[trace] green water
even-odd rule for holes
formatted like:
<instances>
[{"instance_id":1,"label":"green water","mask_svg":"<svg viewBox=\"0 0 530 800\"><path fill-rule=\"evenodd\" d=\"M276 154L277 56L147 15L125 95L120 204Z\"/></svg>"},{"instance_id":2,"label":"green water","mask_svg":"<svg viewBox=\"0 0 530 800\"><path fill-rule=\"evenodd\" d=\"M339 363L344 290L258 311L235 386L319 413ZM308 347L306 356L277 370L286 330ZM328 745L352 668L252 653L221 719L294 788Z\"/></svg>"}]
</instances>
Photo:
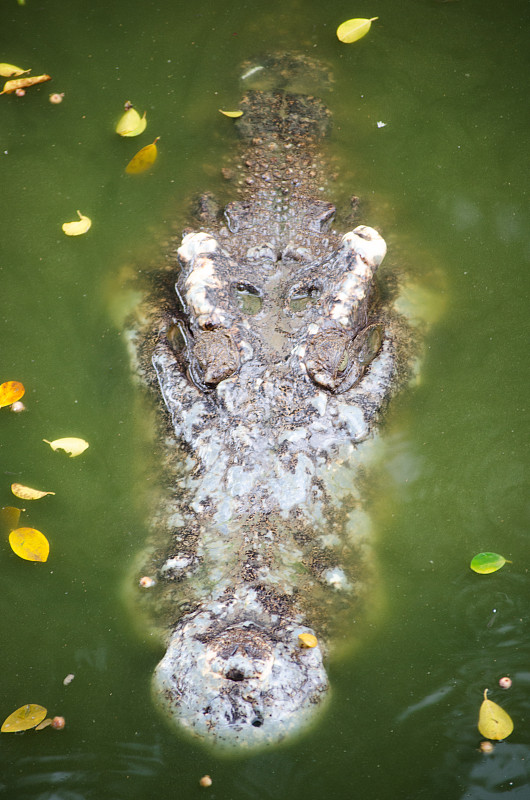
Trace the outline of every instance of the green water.
<instances>
[{"instance_id":1,"label":"green water","mask_svg":"<svg viewBox=\"0 0 530 800\"><path fill-rule=\"evenodd\" d=\"M26 505L25 523L46 532L53 549L46 566L20 561L1 543L2 620L0 718L26 702L38 702L66 718L66 729L0 737L0 797L12 800L121 800L128 798L193 798L205 792L217 800L343 798L366 800L485 800L501 796L528 798L530 651L528 639L528 513L524 494L528 271L530 256L527 225L528 109L525 76L528 31L526 3L515 0L504 5L476 0L350 3L283 2L58 2L2 0L0 11L1 60L51 74L54 81L19 98L0 96L1 380L22 380L27 389L25 414L0 411L1 504L12 504L11 481L56 490L57 496ZM138 633L121 593L127 567L146 537L143 488L149 488L154 449L146 438L121 336L108 306L123 269L139 269L153 261L173 222L181 226L189 197L199 190L219 188L218 167L234 138L229 124L216 110L236 104L238 65L247 57L276 49L298 49L331 62L337 83L328 100L336 121L330 148L340 173L336 198L357 194L365 201L362 221L380 228L390 244L389 262L406 265L420 277L436 275L446 312L429 333L420 387L397 400L384 431L388 447L375 507L384 610L354 651L331 662L333 701L318 726L300 741L248 757L224 758L167 730L152 707L147 684L159 654L147 632ZM515 732L488 757L478 752L477 712L485 687L514 717ZM112 130L126 99L148 111L148 131L138 139L120 140ZM129 157L160 135L160 159L151 174L133 180L122 173ZM333 31L347 17L379 15L368 37L354 46L339 45ZM514 562L493 576L474 576L466 564L480 550L496 550ZM52 453L41 438L86 437L91 448L77 460ZM88 236L67 240L59 228L79 209L94 220ZM494 688L505 673L514 680L508 693ZM206 772L214 779L210 790L199 789L198 779ZM48 103L49 91L66 92L62 105Z\"/></svg>"}]
</instances>

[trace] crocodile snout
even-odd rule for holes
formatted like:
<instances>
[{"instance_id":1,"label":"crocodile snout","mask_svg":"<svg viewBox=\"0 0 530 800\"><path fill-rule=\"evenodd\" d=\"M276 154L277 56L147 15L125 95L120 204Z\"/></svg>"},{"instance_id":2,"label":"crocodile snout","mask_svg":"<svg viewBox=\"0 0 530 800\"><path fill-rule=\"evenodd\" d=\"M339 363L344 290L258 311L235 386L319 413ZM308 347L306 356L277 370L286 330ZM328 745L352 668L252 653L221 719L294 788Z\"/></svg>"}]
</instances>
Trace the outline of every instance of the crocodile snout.
<instances>
[{"instance_id":1,"label":"crocodile snout","mask_svg":"<svg viewBox=\"0 0 530 800\"><path fill-rule=\"evenodd\" d=\"M227 619L234 608L222 609L216 604L215 611L190 614L181 621L172 636L166 654L155 671L153 688L157 698L165 710L192 733L202 738L208 738L223 746L261 746L282 740L287 734L302 730L313 720L328 692L328 682L319 647L301 650L298 640L299 633L305 630L293 622L283 621L280 627L266 624L267 620Z\"/></svg>"}]
</instances>

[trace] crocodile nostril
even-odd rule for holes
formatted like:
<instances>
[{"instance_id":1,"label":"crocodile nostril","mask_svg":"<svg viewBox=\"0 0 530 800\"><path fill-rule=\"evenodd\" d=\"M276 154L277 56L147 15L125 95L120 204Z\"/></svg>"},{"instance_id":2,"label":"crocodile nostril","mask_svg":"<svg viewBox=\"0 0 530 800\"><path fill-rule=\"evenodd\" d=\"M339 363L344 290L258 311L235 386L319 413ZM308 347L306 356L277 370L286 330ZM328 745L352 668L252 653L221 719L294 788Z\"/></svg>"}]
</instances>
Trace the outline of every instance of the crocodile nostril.
<instances>
[{"instance_id":1,"label":"crocodile nostril","mask_svg":"<svg viewBox=\"0 0 530 800\"><path fill-rule=\"evenodd\" d=\"M238 682L243 681L245 677L241 670L234 668L230 668L225 675L227 679Z\"/></svg>"},{"instance_id":2,"label":"crocodile nostril","mask_svg":"<svg viewBox=\"0 0 530 800\"><path fill-rule=\"evenodd\" d=\"M261 727L263 724L263 720L259 718L255 718L252 722L251 725L255 727Z\"/></svg>"}]
</instances>

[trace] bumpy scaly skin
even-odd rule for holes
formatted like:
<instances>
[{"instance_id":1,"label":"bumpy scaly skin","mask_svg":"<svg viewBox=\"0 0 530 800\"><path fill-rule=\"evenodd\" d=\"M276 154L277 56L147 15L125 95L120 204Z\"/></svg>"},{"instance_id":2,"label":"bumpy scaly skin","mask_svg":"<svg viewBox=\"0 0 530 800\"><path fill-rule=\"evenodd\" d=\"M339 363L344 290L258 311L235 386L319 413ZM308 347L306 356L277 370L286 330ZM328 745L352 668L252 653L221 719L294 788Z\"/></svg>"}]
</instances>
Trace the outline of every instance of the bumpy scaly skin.
<instances>
[{"instance_id":1,"label":"bumpy scaly skin","mask_svg":"<svg viewBox=\"0 0 530 800\"><path fill-rule=\"evenodd\" d=\"M185 235L178 252L181 269L176 286L174 311L161 316L152 361L172 427L181 455L175 458L175 496L160 511L146 567L158 578L148 597L168 648L154 675L154 693L171 716L195 733L222 744L250 746L278 741L309 723L329 691L322 659L326 611L332 616L361 596L369 568L369 524L355 480L359 464L368 461L373 426L396 384L403 325L391 308L380 306L373 279L387 249L376 230L362 225L343 236L330 230L334 206L315 198L323 182L317 147L330 115L318 99L285 93L249 91L242 100L242 174L237 182L240 198L225 209L225 220ZM301 648L298 635L316 631L320 644L310 649Z\"/></svg>"}]
</instances>

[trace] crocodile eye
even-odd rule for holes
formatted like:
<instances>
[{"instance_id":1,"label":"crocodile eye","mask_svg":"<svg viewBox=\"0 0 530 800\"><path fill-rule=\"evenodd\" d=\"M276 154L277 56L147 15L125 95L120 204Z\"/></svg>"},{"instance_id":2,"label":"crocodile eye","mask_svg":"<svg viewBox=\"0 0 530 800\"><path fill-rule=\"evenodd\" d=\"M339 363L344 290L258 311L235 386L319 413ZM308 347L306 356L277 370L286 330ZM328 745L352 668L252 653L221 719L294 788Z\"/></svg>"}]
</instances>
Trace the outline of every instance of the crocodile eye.
<instances>
[{"instance_id":1,"label":"crocodile eye","mask_svg":"<svg viewBox=\"0 0 530 800\"><path fill-rule=\"evenodd\" d=\"M381 346L383 339L383 325L376 323L369 326L359 333L354 342L357 357L359 364L363 367L367 366L376 356Z\"/></svg>"},{"instance_id":2,"label":"crocodile eye","mask_svg":"<svg viewBox=\"0 0 530 800\"><path fill-rule=\"evenodd\" d=\"M171 325L168 329L166 335L169 342L171 346L175 353L181 353L184 349L186 345L186 341L180 324L178 322Z\"/></svg>"},{"instance_id":3,"label":"crocodile eye","mask_svg":"<svg viewBox=\"0 0 530 800\"><path fill-rule=\"evenodd\" d=\"M256 315L262 309L262 299L260 295L260 291L255 287L248 283L244 282L239 282L233 285L233 291L237 305L242 313L252 316Z\"/></svg>"}]
</instances>

